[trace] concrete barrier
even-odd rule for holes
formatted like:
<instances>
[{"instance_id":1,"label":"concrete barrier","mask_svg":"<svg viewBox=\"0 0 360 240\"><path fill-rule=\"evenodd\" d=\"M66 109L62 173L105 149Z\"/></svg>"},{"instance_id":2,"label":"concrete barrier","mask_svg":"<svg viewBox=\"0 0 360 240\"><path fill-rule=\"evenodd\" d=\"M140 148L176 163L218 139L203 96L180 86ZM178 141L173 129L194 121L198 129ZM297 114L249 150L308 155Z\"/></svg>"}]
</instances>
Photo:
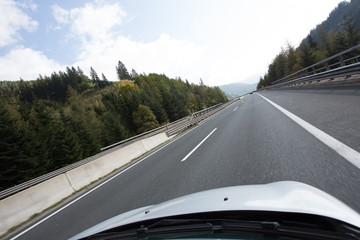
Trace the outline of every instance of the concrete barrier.
<instances>
[{"instance_id":1,"label":"concrete barrier","mask_svg":"<svg viewBox=\"0 0 360 240\"><path fill-rule=\"evenodd\" d=\"M20 224L28 219L34 214L39 213L85 186L98 179L105 176L113 170L122 166L169 139L164 132L151 137L137 141L100 157L88 163L29 188L0 201L0 235L4 234L11 228Z\"/></svg>"},{"instance_id":2,"label":"concrete barrier","mask_svg":"<svg viewBox=\"0 0 360 240\"><path fill-rule=\"evenodd\" d=\"M141 140L141 142L146 150L147 151L151 150L152 149L162 143L166 141L171 138L167 137L167 136L165 132L158 134L148 138Z\"/></svg>"},{"instance_id":3,"label":"concrete barrier","mask_svg":"<svg viewBox=\"0 0 360 240\"><path fill-rule=\"evenodd\" d=\"M96 180L106 175L115 169L120 167L124 165L133 159L141 155L147 151L139 140L138 142L133 143L101 157L93 161L79 167L75 169L69 171L65 174L67 175L71 185L76 191Z\"/></svg>"},{"instance_id":4,"label":"concrete barrier","mask_svg":"<svg viewBox=\"0 0 360 240\"><path fill-rule=\"evenodd\" d=\"M74 191L64 173L49 180L36 185L0 201L0 235L4 234L9 229L20 224L24 221L28 219L33 215L42 211L56 203L62 199L72 194Z\"/></svg>"}]
</instances>

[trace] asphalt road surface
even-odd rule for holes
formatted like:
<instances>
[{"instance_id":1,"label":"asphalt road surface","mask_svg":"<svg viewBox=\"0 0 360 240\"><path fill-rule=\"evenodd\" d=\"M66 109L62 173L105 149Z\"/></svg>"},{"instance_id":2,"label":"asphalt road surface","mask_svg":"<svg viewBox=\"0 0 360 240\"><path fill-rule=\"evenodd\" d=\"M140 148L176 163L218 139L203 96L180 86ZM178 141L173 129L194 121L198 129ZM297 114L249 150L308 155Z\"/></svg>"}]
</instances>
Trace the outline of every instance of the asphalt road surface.
<instances>
[{"instance_id":1,"label":"asphalt road surface","mask_svg":"<svg viewBox=\"0 0 360 240\"><path fill-rule=\"evenodd\" d=\"M325 191L338 198L360 212L360 169L333 149L320 140L263 98L265 97L355 151L360 153L360 87L320 89L264 91L258 94L247 95L202 124L196 127L145 159L75 202L67 206L37 225L26 228L27 232L19 232L17 239L66 239L104 220L129 210L144 206L151 205L184 195L204 190L235 185L268 183L283 180L294 180L309 184Z\"/></svg>"}]
</instances>

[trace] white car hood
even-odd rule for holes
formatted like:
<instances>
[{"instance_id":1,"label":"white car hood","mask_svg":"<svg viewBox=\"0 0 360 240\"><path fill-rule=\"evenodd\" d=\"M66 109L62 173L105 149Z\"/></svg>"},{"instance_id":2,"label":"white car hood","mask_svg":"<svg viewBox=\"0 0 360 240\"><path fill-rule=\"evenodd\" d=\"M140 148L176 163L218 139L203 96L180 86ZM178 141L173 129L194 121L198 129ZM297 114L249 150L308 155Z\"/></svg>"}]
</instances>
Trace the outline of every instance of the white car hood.
<instances>
[{"instance_id":1,"label":"white car hood","mask_svg":"<svg viewBox=\"0 0 360 240\"><path fill-rule=\"evenodd\" d=\"M70 239L77 239L118 226L145 220L185 214L220 211L249 210L282 212L315 214L332 218L360 227L360 215L355 211L340 201L328 194L320 190L306 184L292 181L282 181L260 185L249 185L228 187L205 191L192 194L164 202L160 204L133 210L119 215L95 226L75 236Z\"/></svg>"}]
</instances>

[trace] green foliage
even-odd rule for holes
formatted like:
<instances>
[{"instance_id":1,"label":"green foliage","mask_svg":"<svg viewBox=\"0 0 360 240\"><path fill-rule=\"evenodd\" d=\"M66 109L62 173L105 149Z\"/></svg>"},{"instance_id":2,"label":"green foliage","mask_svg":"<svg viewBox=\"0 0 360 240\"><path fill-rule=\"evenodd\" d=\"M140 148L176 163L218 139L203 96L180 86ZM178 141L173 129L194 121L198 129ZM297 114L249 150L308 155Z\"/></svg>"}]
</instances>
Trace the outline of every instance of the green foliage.
<instances>
[{"instance_id":1,"label":"green foliage","mask_svg":"<svg viewBox=\"0 0 360 240\"><path fill-rule=\"evenodd\" d=\"M24 143L24 137L22 132L17 125L16 120L11 116L10 112L9 107L2 103L0 103L0 164L0 182L1 186L7 186L15 184L24 179L23 176L23 171L27 163L25 154L22 150Z\"/></svg>"},{"instance_id":2,"label":"green foliage","mask_svg":"<svg viewBox=\"0 0 360 240\"><path fill-rule=\"evenodd\" d=\"M331 12L327 20L317 26L300 44L296 49L289 45L277 55L269 66L266 74L260 78L257 87L258 89L271 84L271 83L284 77L290 74L298 71L335 54L350 48L360 43L360 36L359 32L360 26L360 1L356 0L352 0L349 2L346 1L339 3L338 7ZM347 56L352 58L352 55Z\"/></svg>"},{"instance_id":3,"label":"green foliage","mask_svg":"<svg viewBox=\"0 0 360 240\"><path fill-rule=\"evenodd\" d=\"M122 80L127 80L131 79L131 78L126 67L125 66L121 61L118 61L118 65L116 66L116 70L119 81Z\"/></svg>"},{"instance_id":4,"label":"green foliage","mask_svg":"<svg viewBox=\"0 0 360 240\"><path fill-rule=\"evenodd\" d=\"M133 70L131 80L122 80L118 82L109 82L103 74L101 81L92 67L90 71L91 78L87 77L79 68L67 68L65 72L54 73L50 76L41 76L35 81L0 82L0 179L0 190L7 188L46 173L93 155L99 152L100 148L114 143L159 126L186 116L194 112L228 100L225 95L218 87L212 88L203 85L199 86L180 79L170 79L164 75L153 74L147 75L139 75Z\"/></svg>"},{"instance_id":5,"label":"green foliage","mask_svg":"<svg viewBox=\"0 0 360 240\"><path fill-rule=\"evenodd\" d=\"M146 131L159 127L159 124L154 114L148 106L143 105L139 105L139 107L134 111L132 115L134 124L137 128L138 133L146 132Z\"/></svg>"},{"instance_id":6,"label":"green foliage","mask_svg":"<svg viewBox=\"0 0 360 240\"><path fill-rule=\"evenodd\" d=\"M299 62L301 66L305 67L310 66L315 63L315 59L314 54L307 43L303 42L299 45L300 61ZM285 75L281 76L282 77Z\"/></svg>"},{"instance_id":7,"label":"green foliage","mask_svg":"<svg viewBox=\"0 0 360 240\"><path fill-rule=\"evenodd\" d=\"M331 35L331 32L337 33L339 31L343 28L343 21L346 17L352 20L355 28L358 30L360 29L360 0L352 0L350 1L344 1L340 2L336 8L330 13L327 19L320 24L315 27L310 33L310 35L313 39L313 40L321 45L325 38Z\"/></svg>"}]
</instances>

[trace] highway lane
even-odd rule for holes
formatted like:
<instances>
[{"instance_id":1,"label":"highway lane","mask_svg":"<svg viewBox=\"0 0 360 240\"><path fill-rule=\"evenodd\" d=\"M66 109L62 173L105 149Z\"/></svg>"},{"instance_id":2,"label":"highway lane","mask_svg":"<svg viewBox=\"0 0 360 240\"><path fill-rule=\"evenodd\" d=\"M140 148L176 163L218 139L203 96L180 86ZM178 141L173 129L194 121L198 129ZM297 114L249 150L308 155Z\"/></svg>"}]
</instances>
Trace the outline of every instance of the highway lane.
<instances>
[{"instance_id":1,"label":"highway lane","mask_svg":"<svg viewBox=\"0 0 360 240\"><path fill-rule=\"evenodd\" d=\"M262 93L262 95L269 98L276 103L305 120L356 150L360 153L360 85L356 86L329 87L325 88L299 89L292 89L271 91L271 93L266 91Z\"/></svg>"},{"instance_id":2,"label":"highway lane","mask_svg":"<svg viewBox=\"0 0 360 240\"><path fill-rule=\"evenodd\" d=\"M17 239L65 239L101 221L121 213L135 208L154 204L183 195L214 188L234 185L264 183L282 180L294 180L304 182L326 191L360 211L360 170L350 163L263 99L256 94L248 96L237 102L138 164L43 222ZM348 124L342 124L337 116L338 112L331 109L332 104L325 105L327 99L333 99L334 102L346 104L348 109L354 112L355 116L359 115L358 102L359 97L355 94L320 93L281 91L269 91L262 94L317 127L332 134L338 132L343 128L354 136L353 140L345 143L356 147L354 140L360 133L356 127L347 126L355 120L347 117ZM316 111L316 106L307 104L310 98L315 102L323 102L321 110ZM180 161L211 133L214 132L184 161ZM296 99L297 107L291 106L292 96ZM344 107L343 114L350 115ZM330 129L337 129L333 133ZM352 100L348 100L349 95Z\"/></svg>"}]
</instances>

